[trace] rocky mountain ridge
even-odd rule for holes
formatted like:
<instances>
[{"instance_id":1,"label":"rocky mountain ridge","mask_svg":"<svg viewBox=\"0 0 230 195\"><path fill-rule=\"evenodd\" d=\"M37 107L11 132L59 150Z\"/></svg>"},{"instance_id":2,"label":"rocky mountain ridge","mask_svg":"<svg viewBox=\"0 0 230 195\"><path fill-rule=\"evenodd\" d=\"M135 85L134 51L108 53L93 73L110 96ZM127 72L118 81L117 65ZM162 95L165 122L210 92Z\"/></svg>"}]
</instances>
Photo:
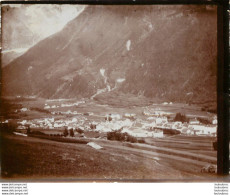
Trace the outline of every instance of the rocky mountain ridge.
<instances>
[{"instance_id":1,"label":"rocky mountain ridge","mask_svg":"<svg viewBox=\"0 0 230 195\"><path fill-rule=\"evenodd\" d=\"M188 5L154 6L97 6L93 5L87 7L81 14L66 25L63 30L41 41L3 69L2 91L4 96L15 95L33 95L46 98L55 98L92 97L99 94L117 92L132 94L136 96L140 95L150 98L157 98L163 101L181 102L204 101L216 101L216 92L217 42L216 11L215 7L211 9L201 5L197 6Z\"/></svg>"}]
</instances>

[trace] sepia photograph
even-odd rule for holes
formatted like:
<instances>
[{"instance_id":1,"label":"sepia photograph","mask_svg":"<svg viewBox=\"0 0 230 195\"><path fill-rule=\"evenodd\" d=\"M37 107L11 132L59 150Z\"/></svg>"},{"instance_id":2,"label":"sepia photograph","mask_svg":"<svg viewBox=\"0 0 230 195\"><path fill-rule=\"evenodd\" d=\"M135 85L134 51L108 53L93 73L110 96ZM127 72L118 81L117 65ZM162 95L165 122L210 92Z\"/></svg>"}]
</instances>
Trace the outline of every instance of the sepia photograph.
<instances>
[{"instance_id":1,"label":"sepia photograph","mask_svg":"<svg viewBox=\"0 0 230 195\"><path fill-rule=\"evenodd\" d=\"M1 8L2 32L1 69L2 73L1 86L1 113L0 118L1 136L1 175L3 179L29 180L33 179L53 181L69 179L78 181L93 180L107 181L116 180L200 180L215 179L217 175L217 128L218 124L217 105L217 5L90 5L68 4L3 4Z\"/></svg>"}]
</instances>

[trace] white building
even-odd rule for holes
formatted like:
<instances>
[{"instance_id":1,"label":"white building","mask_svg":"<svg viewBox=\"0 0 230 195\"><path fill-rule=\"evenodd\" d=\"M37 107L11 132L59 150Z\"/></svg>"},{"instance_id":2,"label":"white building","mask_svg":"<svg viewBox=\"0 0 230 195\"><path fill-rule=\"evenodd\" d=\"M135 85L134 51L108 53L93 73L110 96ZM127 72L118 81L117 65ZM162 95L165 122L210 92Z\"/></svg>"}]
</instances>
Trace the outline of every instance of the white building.
<instances>
[{"instance_id":1,"label":"white building","mask_svg":"<svg viewBox=\"0 0 230 195\"><path fill-rule=\"evenodd\" d=\"M212 125L212 126L196 125L190 125L192 126L189 126L193 128L192 132L193 130L194 134L199 135L216 135L217 130L217 126Z\"/></svg>"},{"instance_id":2,"label":"white building","mask_svg":"<svg viewBox=\"0 0 230 195\"><path fill-rule=\"evenodd\" d=\"M27 108L22 108L21 111L24 112L29 111Z\"/></svg>"},{"instance_id":3,"label":"white building","mask_svg":"<svg viewBox=\"0 0 230 195\"><path fill-rule=\"evenodd\" d=\"M216 116L212 121L213 126L214 125L217 125L218 122Z\"/></svg>"},{"instance_id":4,"label":"white building","mask_svg":"<svg viewBox=\"0 0 230 195\"><path fill-rule=\"evenodd\" d=\"M168 121L166 117L159 117L157 118L156 119L156 124L161 124L169 122Z\"/></svg>"},{"instance_id":5,"label":"white building","mask_svg":"<svg viewBox=\"0 0 230 195\"><path fill-rule=\"evenodd\" d=\"M200 122L195 118L196 119L191 119L189 120L189 124L195 124L193 125L200 124Z\"/></svg>"}]
</instances>

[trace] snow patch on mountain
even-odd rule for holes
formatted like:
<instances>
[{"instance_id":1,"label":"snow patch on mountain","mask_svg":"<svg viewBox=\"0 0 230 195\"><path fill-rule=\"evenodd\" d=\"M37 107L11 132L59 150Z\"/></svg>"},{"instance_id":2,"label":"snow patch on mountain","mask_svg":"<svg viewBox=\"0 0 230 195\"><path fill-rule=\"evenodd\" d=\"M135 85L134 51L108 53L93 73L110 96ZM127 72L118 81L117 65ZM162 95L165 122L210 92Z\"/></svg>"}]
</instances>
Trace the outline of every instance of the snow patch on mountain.
<instances>
[{"instance_id":1,"label":"snow patch on mountain","mask_svg":"<svg viewBox=\"0 0 230 195\"><path fill-rule=\"evenodd\" d=\"M125 78L118 78L116 81L119 83L121 83L125 81Z\"/></svg>"},{"instance_id":2,"label":"snow patch on mountain","mask_svg":"<svg viewBox=\"0 0 230 195\"><path fill-rule=\"evenodd\" d=\"M130 51L131 41L132 40L128 40L126 43L126 47L127 51Z\"/></svg>"}]
</instances>

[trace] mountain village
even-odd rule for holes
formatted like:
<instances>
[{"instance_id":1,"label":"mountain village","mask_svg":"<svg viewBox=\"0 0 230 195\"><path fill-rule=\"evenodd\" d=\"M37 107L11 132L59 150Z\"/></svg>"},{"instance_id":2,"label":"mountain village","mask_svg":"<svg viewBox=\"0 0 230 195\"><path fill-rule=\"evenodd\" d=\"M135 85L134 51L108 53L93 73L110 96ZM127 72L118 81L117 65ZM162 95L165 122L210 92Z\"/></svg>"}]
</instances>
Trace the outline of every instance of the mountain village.
<instances>
[{"instance_id":1,"label":"mountain village","mask_svg":"<svg viewBox=\"0 0 230 195\"><path fill-rule=\"evenodd\" d=\"M55 109L62 107L72 107L80 104L84 104L86 101L79 101L75 103L62 103L60 106L54 105L51 106L47 104L44 105L44 109L47 110L51 109L50 112L52 116L50 117L27 120L25 119L17 121L18 126L18 130L26 129L29 127L32 129L44 129L55 130L73 129L77 135L76 129L80 129L84 131L110 132L112 131L121 130L124 134L125 132L135 137L164 137L165 134L171 134L169 135L178 134L188 135L207 136L216 136L217 128L217 119L216 115L212 114L205 123L200 120L198 120L196 116L190 116L188 121L184 122L184 121L175 120L175 113L167 112L163 111L159 109L151 109L147 107L144 109L141 116L133 113L127 113L123 114L115 113L109 113L105 115L98 115L91 112L82 113L75 111L68 110L66 111L59 111ZM16 112L28 112L31 110L25 107L15 111ZM3 121L3 123L7 123L10 121L8 120ZM60 116L68 116L64 117L60 118Z\"/></svg>"}]
</instances>

